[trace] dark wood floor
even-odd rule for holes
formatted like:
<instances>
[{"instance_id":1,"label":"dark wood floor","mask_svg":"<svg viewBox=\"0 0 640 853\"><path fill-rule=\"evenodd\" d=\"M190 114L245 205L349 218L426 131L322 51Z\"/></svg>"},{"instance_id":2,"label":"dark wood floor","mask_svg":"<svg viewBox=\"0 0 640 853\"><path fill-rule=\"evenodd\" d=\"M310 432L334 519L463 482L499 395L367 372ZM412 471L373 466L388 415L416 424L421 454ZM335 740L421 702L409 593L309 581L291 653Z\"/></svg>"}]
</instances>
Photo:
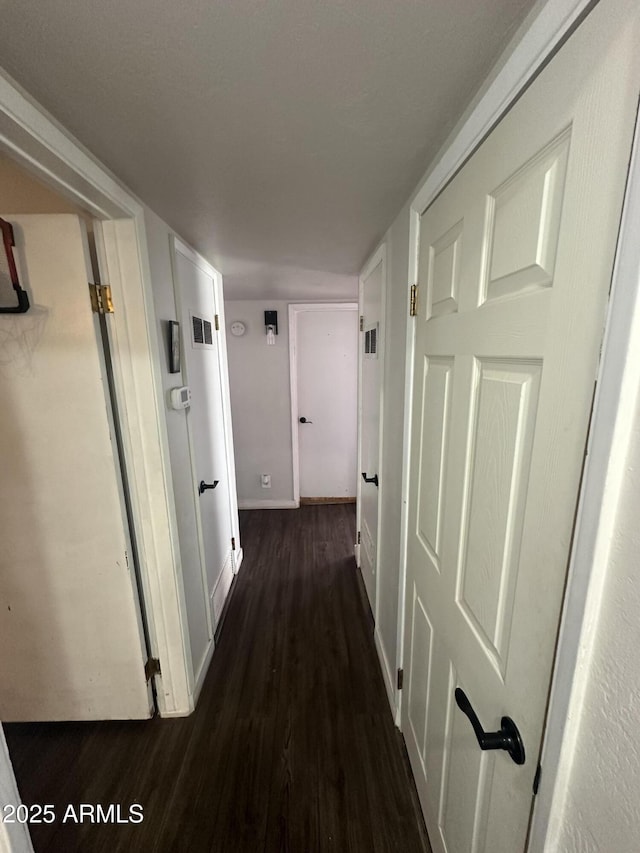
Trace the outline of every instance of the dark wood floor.
<instances>
[{"instance_id":1,"label":"dark wood floor","mask_svg":"<svg viewBox=\"0 0 640 853\"><path fill-rule=\"evenodd\" d=\"M173 851L229 853L325 853L374 853L426 851L428 847L397 730L393 726L373 644L371 618L365 607L353 558L354 506L307 506L297 510L242 512L242 529L245 558L196 712L189 718L140 722L6 725L6 736L24 803L54 803L58 818L54 824L30 826L36 851L99 853ZM143 824L63 824L60 819L68 804L119 804L124 817L134 801L144 806Z\"/></svg>"}]
</instances>

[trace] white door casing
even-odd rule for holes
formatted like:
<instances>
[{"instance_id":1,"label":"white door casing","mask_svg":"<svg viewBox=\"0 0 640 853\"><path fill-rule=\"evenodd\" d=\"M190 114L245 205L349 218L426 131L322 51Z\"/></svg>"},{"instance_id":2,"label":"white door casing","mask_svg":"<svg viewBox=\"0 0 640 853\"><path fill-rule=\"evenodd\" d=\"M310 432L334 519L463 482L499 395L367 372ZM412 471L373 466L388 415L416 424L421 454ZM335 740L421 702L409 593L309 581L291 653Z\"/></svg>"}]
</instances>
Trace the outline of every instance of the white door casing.
<instances>
[{"instance_id":1,"label":"white door casing","mask_svg":"<svg viewBox=\"0 0 640 853\"><path fill-rule=\"evenodd\" d=\"M360 399L358 489L358 529L360 533L360 566L372 612L377 620L377 602L378 542L380 495L380 455L381 385L383 374L383 303L386 262L384 246L376 252L360 278L360 313L362 324L359 341L360 347L359 361L360 371L359 395Z\"/></svg>"},{"instance_id":2,"label":"white door casing","mask_svg":"<svg viewBox=\"0 0 640 853\"><path fill-rule=\"evenodd\" d=\"M200 541L200 562L183 566L188 616L193 613L193 624L190 628L196 695L200 689L213 649L213 636L232 582L234 569L232 542L236 533L232 513L233 483L233 458L229 459L226 431L222 349L224 345L216 325L215 271L190 249L176 239L174 245L174 277L181 324L181 335L184 377L191 390L191 406L186 410L193 478L193 494ZM207 628L205 635L201 616L202 600L204 594ZM200 492L199 486L201 482L214 487Z\"/></svg>"},{"instance_id":3,"label":"white door casing","mask_svg":"<svg viewBox=\"0 0 640 853\"><path fill-rule=\"evenodd\" d=\"M301 497L316 498L356 498L357 436L357 368L358 320L356 303L308 303L289 306L294 494L297 503Z\"/></svg>"},{"instance_id":4,"label":"white door casing","mask_svg":"<svg viewBox=\"0 0 640 853\"><path fill-rule=\"evenodd\" d=\"M597 8L423 217L420 226L419 291L414 378L404 650L407 670L402 723L434 850L512 852L524 847L591 402L638 91L637 29ZM512 716L521 731L528 757L523 767L516 766L505 752L480 752L469 723L452 699L455 686L463 687L486 730L498 730L502 714Z\"/></svg>"},{"instance_id":5,"label":"white door casing","mask_svg":"<svg viewBox=\"0 0 640 853\"><path fill-rule=\"evenodd\" d=\"M0 374L6 417L0 420L3 473L0 483L3 523L2 583L7 610L0 626L4 655L0 717L4 720L61 720L146 718L152 714L153 700L143 672L146 655L104 360L97 319L91 312L88 283L92 278L84 222L72 215L7 216L14 227L17 259L25 286L31 295L32 307L25 315L2 315L3 349Z\"/></svg>"},{"instance_id":6,"label":"white door casing","mask_svg":"<svg viewBox=\"0 0 640 853\"><path fill-rule=\"evenodd\" d=\"M20 805L21 801L16 782L2 727L0 725L0 803L5 811L8 805L16 807ZM6 823L3 819L0 823L0 852L5 853L33 853L33 848L27 824L18 821Z\"/></svg>"}]
</instances>

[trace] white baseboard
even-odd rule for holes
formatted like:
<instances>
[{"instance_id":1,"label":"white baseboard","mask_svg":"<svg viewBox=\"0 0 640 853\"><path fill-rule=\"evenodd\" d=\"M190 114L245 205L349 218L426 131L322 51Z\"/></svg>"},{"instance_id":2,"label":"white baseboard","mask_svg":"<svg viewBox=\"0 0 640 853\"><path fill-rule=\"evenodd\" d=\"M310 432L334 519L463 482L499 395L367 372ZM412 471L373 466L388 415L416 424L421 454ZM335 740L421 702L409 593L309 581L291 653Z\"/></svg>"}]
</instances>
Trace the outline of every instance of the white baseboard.
<instances>
[{"instance_id":1,"label":"white baseboard","mask_svg":"<svg viewBox=\"0 0 640 853\"><path fill-rule=\"evenodd\" d=\"M244 552L242 547L233 553L235 554L234 561L234 575L237 575L243 561Z\"/></svg>"},{"instance_id":2,"label":"white baseboard","mask_svg":"<svg viewBox=\"0 0 640 853\"><path fill-rule=\"evenodd\" d=\"M299 502L292 500L268 500L238 499L238 506L239 510L250 509L295 509L299 508Z\"/></svg>"},{"instance_id":3,"label":"white baseboard","mask_svg":"<svg viewBox=\"0 0 640 853\"><path fill-rule=\"evenodd\" d=\"M189 708L184 710L180 709L175 709L168 712L163 712L159 715L164 719L172 719L184 718L190 716L194 712L195 708L190 705Z\"/></svg>"},{"instance_id":4,"label":"white baseboard","mask_svg":"<svg viewBox=\"0 0 640 853\"><path fill-rule=\"evenodd\" d=\"M397 715L396 696L396 689L392 672L391 672L383 645L381 636L377 625L374 632L375 645L377 652L389 703L394 723L396 720Z\"/></svg>"}]
</instances>

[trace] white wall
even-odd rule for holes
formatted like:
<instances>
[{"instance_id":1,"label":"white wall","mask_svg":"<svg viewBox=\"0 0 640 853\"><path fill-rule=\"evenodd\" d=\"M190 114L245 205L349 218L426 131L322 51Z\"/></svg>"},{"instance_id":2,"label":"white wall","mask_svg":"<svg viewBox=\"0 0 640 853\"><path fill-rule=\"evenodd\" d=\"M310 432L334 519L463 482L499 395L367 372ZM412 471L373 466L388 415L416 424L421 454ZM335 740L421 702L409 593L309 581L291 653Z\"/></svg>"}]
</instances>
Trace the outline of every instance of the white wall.
<instances>
[{"instance_id":1,"label":"white wall","mask_svg":"<svg viewBox=\"0 0 640 853\"><path fill-rule=\"evenodd\" d=\"M281 301L242 300L238 301L225 301L227 340L238 497L240 508L256 505L264 501L282 505L293 505L293 487L288 319L288 303ZM278 333L274 346L267 346L264 321L264 310L276 310L278 314ZM246 324L246 334L241 337L234 337L229 330L232 323L239 320ZM271 474L271 489L263 489L260 484L261 473Z\"/></svg>"},{"instance_id":2,"label":"white wall","mask_svg":"<svg viewBox=\"0 0 640 853\"><path fill-rule=\"evenodd\" d=\"M561 822L561 830L556 849L565 853L591 853L597 851L614 851L618 853L636 853L640 844L640 524L640 393L636 402L635 421L627 456L626 475L617 512L606 578L588 672L588 683L579 719L571 722L572 727L577 727L577 738Z\"/></svg>"}]
</instances>

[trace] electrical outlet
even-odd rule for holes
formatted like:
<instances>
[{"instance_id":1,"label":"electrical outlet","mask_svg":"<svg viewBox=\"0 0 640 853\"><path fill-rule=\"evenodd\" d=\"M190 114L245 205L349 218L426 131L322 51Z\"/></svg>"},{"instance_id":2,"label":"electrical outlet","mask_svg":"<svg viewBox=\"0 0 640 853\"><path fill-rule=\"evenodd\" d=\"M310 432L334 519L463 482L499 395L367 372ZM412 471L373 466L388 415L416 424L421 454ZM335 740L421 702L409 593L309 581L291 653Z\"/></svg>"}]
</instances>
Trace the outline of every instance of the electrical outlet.
<instances>
[{"instance_id":1,"label":"electrical outlet","mask_svg":"<svg viewBox=\"0 0 640 853\"><path fill-rule=\"evenodd\" d=\"M261 477L261 484L262 488L271 488L271 475L269 474L262 474Z\"/></svg>"}]
</instances>

